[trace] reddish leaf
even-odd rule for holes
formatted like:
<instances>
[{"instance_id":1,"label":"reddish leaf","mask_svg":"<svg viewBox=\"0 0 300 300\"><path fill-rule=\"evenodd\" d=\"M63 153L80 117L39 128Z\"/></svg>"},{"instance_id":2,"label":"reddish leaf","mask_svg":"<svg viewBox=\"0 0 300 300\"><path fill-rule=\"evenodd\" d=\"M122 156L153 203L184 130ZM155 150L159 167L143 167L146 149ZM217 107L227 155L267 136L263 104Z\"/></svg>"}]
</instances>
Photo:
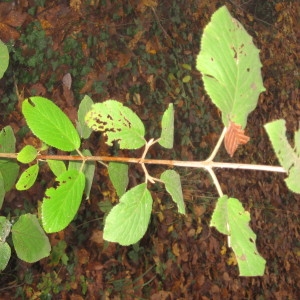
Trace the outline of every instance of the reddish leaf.
<instances>
[{"instance_id":1,"label":"reddish leaf","mask_svg":"<svg viewBox=\"0 0 300 300\"><path fill-rule=\"evenodd\" d=\"M241 125L230 122L230 124L227 130L224 141L225 148L228 154L232 157L234 154L239 145L242 145L247 143L250 139L249 137L244 134L244 130L241 127Z\"/></svg>"}]
</instances>

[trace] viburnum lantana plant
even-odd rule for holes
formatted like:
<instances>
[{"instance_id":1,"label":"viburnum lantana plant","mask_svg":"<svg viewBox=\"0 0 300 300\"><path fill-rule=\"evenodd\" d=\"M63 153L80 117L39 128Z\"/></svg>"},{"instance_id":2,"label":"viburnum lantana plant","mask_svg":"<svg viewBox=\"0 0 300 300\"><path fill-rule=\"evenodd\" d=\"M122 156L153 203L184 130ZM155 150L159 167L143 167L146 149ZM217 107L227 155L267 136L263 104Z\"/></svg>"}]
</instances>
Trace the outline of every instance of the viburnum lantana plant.
<instances>
[{"instance_id":1,"label":"viburnum lantana plant","mask_svg":"<svg viewBox=\"0 0 300 300\"><path fill-rule=\"evenodd\" d=\"M4 216L0 216L0 269L5 269L12 251L6 240L10 233L18 257L27 262L35 262L49 255L51 249L47 234L60 231L67 227L76 215L84 195L89 198L97 161L102 162L101 166L107 167L109 176L120 198L119 203L112 208L105 220L103 236L105 240L123 245L130 245L136 243L144 236L149 225L153 201L149 187L157 182L162 184L175 202L180 214L185 214L185 207L179 174L174 170L166 170L157 178L150 175L147 168L147 164L153 164L204 169L210 174L219 196L212 216L210 225L228 237L228 244L234 251L241 276L258 276L264 274L265 260L258 252L256 245L256 236L249 226L250 216L249 212L244 210L241 201L223 193L214 170L216 168L227 168L282 172L287 173L286 184L290 190L300 194L299 176L300 172L300 131L295 132L295 147L290 146L285 134L285 120L277 120L265 126L281 166L256 165L216 162L214 159L223 141L229 155L233 156L238 146L247 143L249 139L244 133L249 113L255 109L259 95L264 89L261 74L261 64L258 50L241 24L231 16L225 5L214 13L210 22L204 30L201 43L201 49L196 62L196 68L201 72L206 92L221 112L224 128L217 143L210 156L205 161L185 161L148 159L147 154L150 147L156 143L165 148L173 148L174 124L174 107L171 102L162 117L160 138L146 140L144 123L132 110L116 100L109 100L95 104L89 96L85 96L79 106L76 128L67 116L50 100L38 96L25 99L22 104L22 112L30 129L44 144L45 148L39 149L27 144L19 153L15 153L16 141L12 128L8 126L2 129L0 136L0 208L3 204L5 193L15 186L20 191L28 189L36 182L41 162L46 161L57 182L55 186L47 189L43 199L39 216L30 213L22 215L14 222ZM104 133L107 145L112 146L115 141L119 144L119 148L132 150L144 147L143 155L137 158L125 157L93 156L88 149L82 149L82 140L88 139L93 131L100 131ZM131 162L142 166L145 177L144 182L128 190L128 166ZM9 56L6 46L0 42L0 77L8 66ZM68 153L64 155L50 155L43 152L47 145ZM30 165L19 177L19 163Z\"/></svg>"}]
</instances>

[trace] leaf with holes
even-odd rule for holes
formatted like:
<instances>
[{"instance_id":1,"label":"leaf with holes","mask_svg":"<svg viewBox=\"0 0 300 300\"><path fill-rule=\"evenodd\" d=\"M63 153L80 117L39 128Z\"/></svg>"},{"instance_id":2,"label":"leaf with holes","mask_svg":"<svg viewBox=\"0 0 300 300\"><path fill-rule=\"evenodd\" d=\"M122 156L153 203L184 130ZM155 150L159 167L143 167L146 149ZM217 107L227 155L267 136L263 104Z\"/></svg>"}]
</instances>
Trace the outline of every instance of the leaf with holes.
<instances>
[{"instance_id":1,"label":"leaf with holes","mask_svg":"<svg viewBox=\"0 0 300 300\"><path fill-rule=\"evenodd\" d=\"M153 201L150 193L145 183L143 183L127 191L120 199L120 203L113 207L109 213L105 221L103 236L104 239L111 242L116 242L124 246L134 244L140 240L144 236L149 224Z\"/></svg>"},{"instance_id":2,"label":"leaf with holes","mask_svg":"<svg viewBox=\"0 0 300 300\"><path fill-rule=\"evenodd\" d=\"M266 260L258 253L255 243L256 239L256 235L249 226L250 216L249 212L245 211L240 201L234 198L228 198L225 194L223 197L219 198L216 207L212 216L210 226L214 226L220 232L230 237L230 244L235 254L237 260L240 273L241 276L262 276L264 273Z\"/></svg>"},{"instance_id":3,"label":"leaf with holes","mask_svg":"<svg viewBox=\"0 0 300 300\"><path fill-rule=\"evenodd\" d=\"M62 111L62 110L51 101L45 98L36 96L25 99L22 105L22 111L29 127L37 137L47 144L60 150L69 152L79 148L80 146L80 138L75 128L70 120Z\"/></svg>"},{"instance_id":4,"label":"leaf with holes","mask_svg":"<svg viewBox=\"0 0 300 300\"><path fill-rule=\"evenodd\" d=\"M48 233L57 232L62 230L69 225L75 216L79 208L81 202L84 189L85 185L85 177L83 173L73 169L74 170L69 170L63 173L56 179L59 184L57 188L51 188L47 189L46 194L43 200L42 207L42 221L44 229Z\"/></svg>"},{"instance_id":5,"label":"leaf with holes","mask_svg":"<svg viewBox=\"0 0 300 300\"><path fill-rule=\"evenodd\" d=\"M294 192L300 194L300 182L299 178L300 174L300 130L296 131L294 137L294 143L295 145L292 149L286 136L286 132L285 121L281 119L264 125L266 130L281 166L285 169L288 174L288 176L285 181L289 189Z\"/></svg>"},{"instance_id":6,"label":"leaf with holes","mask_svg":"<svg viewBox=\"0 0 300 300\"><path fill-rule=\"evenodd\" d=\"M202 74L205 89L215 105L221 110L223 123L227 128L230 120L244 128L245 128L247 121L248 114L253 111L257 104L259 94L264 90L261 72L261 64L259 56L259 51L254 45L251 37L239 22L231 16L227 8L223 6L214 13L209 24L205 28L202 36L201 45L201 50L197 58L196 67Z\"/></svg>"},{"instance_id":7,"label":"leaf with holes","mask_svg":"<svg viewBox=\"0 0 300 300\"><path fill-rule=\"evenodd\" d=\"M243 145L247 143L250 139L249 137L244 134L244 131L239 124L235 124L234 122L230 122L227 130L225 135L224 142L225 148L228 154L232 157L237 149L239 145Z\"/></svg>"},{"instance_id":8,"label":"leaf with holes","mask_svg":"<svg viewBox=\"0 0 300 300\"><path fill-rule=\"evenodd\" d=\"M49 240L47 236L43 230L36 216L31 214L25 214L20 216L18 220L12 227L12 238L13 242L18 258L19 258L29 263L33 263L41 259L50 255L51 246Z\"/></svg>"},{"instance_id":9,"label":"leaf with holes","mask_svg":"<svg viewBox=\"0 0 300 300\"><path fill-rule=\"evenodd\" d=\"M121 103L117 101L113 100L107 100L106 102L94 104L91 111L87 114L85 119L89 127L96 131L103 131L107 136L107 145L112 146L112 141L118 141L119 145L121 149L137 149L143 146L146 142L144 138L145 133L145 129L143 124L139 117L130 109L126 107Z\"/></svg>"},{"instance_id":10,"label":"leaf with holes","mask_svg":"<svg viewBox=\"0 0 300 300\"><path fill-rule=\"evenodd\" d=\"M174 111L173 104L169 104L168 108L164 113L162 120L162 129L161 136L158 142L159 144L165 148L169 149L173 148L174 136Z\"/></svg>"},{"instance_id":11,"label":"leaf with holes","mask_svg":"<svg viewBox=\"0 0 300 300\"><path fill-rule=\"evenodd\" d=\"M26 169L21 175L19 179L16 184L16 189L19 190L27 190L32 187L35 182L36 181L39 170L39 165L37 164L35 164Z\"/></svg>"}]
</instances>

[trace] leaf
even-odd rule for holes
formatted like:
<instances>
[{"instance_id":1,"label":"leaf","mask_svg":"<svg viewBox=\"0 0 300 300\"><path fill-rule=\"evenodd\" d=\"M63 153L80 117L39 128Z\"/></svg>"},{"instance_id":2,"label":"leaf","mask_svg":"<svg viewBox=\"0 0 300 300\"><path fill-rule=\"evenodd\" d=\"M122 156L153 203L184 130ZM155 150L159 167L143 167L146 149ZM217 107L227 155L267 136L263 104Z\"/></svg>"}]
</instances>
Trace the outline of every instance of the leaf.
<instances>
[{"instance_id":1,"label":"leaf","mask_svg":"<svg viewBox=\"0 0 300 300\"><path fill-rule=\"evenodd\" d=\"M4 191L8 191L13 187L17 178L19 170L19 165L15 162L11 161L8 159L0 159L0 181L1 179L0 187L0 209L3 202L4 196ZM16 141L13 130L11 126L6 126L1 130L0 135L0 153L15 153L15 147Z\"/></svg>"},{"instance_id":2,"label":"leaf","mask_svg":"<svg viewBox=\"0 0 300 300\"><path fill-rule=\"evenodd\" d=\"M32 187L35 182L36 181L39 170L39 165L37 164L35 164L26 169L21 175L19 179L16 184L16 189L21 191L22 190L26 190Z\"/></svg>"},{"instance_id":3,"label":"leaf","mask_svg":"<svg viewBox=\"0 0 300 300\"><path fill-rule=\"evenodd\" d=\"M216 11L213 15L210 22L204 30L201 42L201 50L197 58L196 67L202 74L205 89L215 105L221 110L223 123L227 128L231 120L245 129L248 114L253 111L257 104L259 94L264 90L261 73L261 64L259 56L259 51L253 43L251 38L240 23L236 19L232 18L227 8L223 6Z\"/></svg>"},{"instance_id":4,"label":"leaf","mask_svg":"<svg viewBox=\"0 0 300 300\"><path fill-rule=\"evenodd\" d=\"M62 112L60 108L51 101L45 98L36 96L25 99L22 105L22 111L29 127L37 137L47 144L60 150L69 152L79 148L80 144L80 138L70 119Z\"/></svg>"},{"instance_id":5,"label":"leaf","mask_svg":"<svg viewBox=\"0 0 300 300\"><path fill-rule=\"evenodd\" d=\"M81 201L85 185L85 177L83 173L76 170L68 170L60 175L56 180L57 180L59 184L57 188L51 188L47 189L46 194L43 200L42 207L42 221L44 229L48 233L57 232L62 230L68 226L75 216L79 208Z\"/></svg>"},{"instance_id":6,"label":"leaf","mask_svg":"<svg viewBox=\"0 0 300 300\"><path fill-rule=\"evenodd\" d=\"M16 141L13 130L11 126L7 126L3 128L0 133L0 152L3 153L14 153L15 151L15 147Z\"/></svg>"},{"instance_id":7,"label":"leaf","mask_svg":"<svg viewBox=\"0 0 300 300\"><path fill-rule=\"evenodd\" d=\"M76 127L78 132L81 137L81 138L85 139L89 138L90 134L92 133L92 129L89 127L87 125L85 121L85 117L87 113L91 110L92 106L94 103L90 97L86 95L85 95L79 106L78 113L78 122L76 122Z\"/></svg>"},{"instance_id":8,"label":"leaf","mask_svg":"<svg viewBox=\"0 0 300 300\"><path fill-rule=\"evenodd\" d=\"M127 188L129 182L128 171L128 165L124 163L114 162L110 162L108 166L108 171L109 177L112 182L113 185L116 190L118 196L121 197L125 192Z\"/></svg>"},{"instance_id":9,"label":"leaf","mask_svg":"<svg viewBox=\"0 0 300 300\"><path fill-rule=\"evenodd\" d=\"M117 101L113 100L108 100L102 103L94 104L91 111L87 114L85 119L89 127L96 131L104 131L108 138L106 144L112 146L112 141L118 141L121 149L136 149L142 147L146 142L144 138L145 133L145 129L143 124L139 117L130 109L123 106L123 104Z\"/></svg>"},{"instance_id":10,"label":"leaf","mask_svg":"<svg viewBox=\"0 0 300 300\"><path fill-rule=\"evenodd\" d=\"M0 174L0 208L1 210L4 201L5 193L4 181L1 171Z\"/></svg>"},{"instance_id":11,"label":"leaf","mask_svg":"<svg viewBox=\"0 0 300 300\"><path fill-rule=\"evenodd\" d=\"M0 243L3 242L5 242L10 232L11 228L11 223L5 218L6 217L0 216Z\"/></svg>"},{"instance_id":12,"label":"leaf","mask_svg":"<svg viewBox=\"0 0 300 300\"><path fill-rule=\"evenodd\" d=\"M168 170L166 171L165 171L161 174L160 179L164 182L166 189L171 196L173 200L177 205L179 213L184 214L185 214L185 206L183 198L181 183L179 174L173 170Z\"/></svg>"},{"instance_id":13,"label":"leaf","mask_svg":"<svg viewBox=\"0 0 300 300\"><path fill-rule=\"evenodd\" d=\"M18 161L25 164L28 163L32 162L37 156L38 152L36 148L35 148L31 145L27 145L18 153L17 158Z\"/></svg>"},{"instance_id":14,"label":"leaf","mask_svg":"<svg viewBox=\"0 0 300 300\"><path fill-rule=\"evenodd\" d=\"M4 183L4 188L6 192L10 190L13 186L15 183L18 176L19 170L19 166L17 163L4 159L0 159L0 172L2 175L2 176Z\"/></svg>"},{"instance_id":15,"label":"leaf","mask_svg":"<svg viewBox=\"0 0 300 300\"><path fill-rule=\"evenodd\" d=\"M113 207L106 219L104 229L103 238L108 241L112 242L116 242L124 246L133 244L139 241L144 236L149 224L153 201L150 193L145 183L143 183L127 191L120 199L120 203Z\"/></svg>"},{"instance_id":16,"label":"leaf","mask_svg":"<svg viewBox=\"0 0 300 300\"><path fill-rule=\"evenodd\" d=\"M11 256L11 249L8 243L6 242L0 242L0 271L1 271L5 269L8 263Z\"/></svg>"},{"instance_id":17,"label":"leaf","mask_svg":"<svg viewBox=\"0 0 300 300\"><path fill-rule=\"evenodd\" d=\"M250 216L249 212L245 211L240 201L234 198L229 198L225 195L219 198L211 220L210 226L214 226L220 232L226 235L230 236L231 246L236 256L240 273L240 276L262 276L264 273L266 261L261 257L257 250L255 243L256 239L256 235L249 226Z\"/></svg>"},{"instance_id":18,"label":"leaf","mask_svg":"<svg viewBox=\"0 0 300 300\"><path fill-rule=\"evenodd\" d=\"M59 176L66 171L66 166L64 162L63 161L55 160L47 160L48 165L50 169L57 178Z\"/></svg>"},{"instance_id":19,"label":"leaf","mask_svg":"<svg viewBox=\"0 0 300 300\"><path fill-rule=\"evenodd\" d=\"M12 238L15 249L18 257L23 260L29 263L33 263L41 259L50 255L51 247L48 238L40 225L38 220L35 215L29 214L23 214L18 220L12 227Z\"/></svg>"},{"instance_id":20,"label":"leaf","mask_svg":"<svg viewBox=\"0 0 300 300\"><path fill-rule=\"evenodd\" d=\"M160 145L164 147L169 149L173 148L174 138L174 110L173 105L174 104L170 103L167 110L164 113L162 120L162 129L161 136L158 142Z\"/></svg>"},{"instance_id":21,"label":"leaf","mask_svg":"<svg viewBox=\"0 0 300 300\"><path fill-rule=\"evenodd\" d=\"M9 54L7 46L0 40L0 79L2 78L4 74L8 67L9 59Z\"/></svg>"},{"instance_id":22,"label":"leaf","mask_svg":"<svg viewBox=\"0 0 300 300\"><path fill-rule=\"evenodd\" d=\"M86 195L86 199L89 199L91 189L95 171L95 162L93 161L86 161L82 170L85 176L85 185L84 194ZM80 161L70 161L69 163L68 170L72 170L72 169L80 171L82 164L82 162ZM87 149L83 149L81 153L85 156L90 156L92 155L90 151Z\"/></svg>"},{"instance_id":23,"label":"leaf","mask_svg":"<svg viewBox=\"0 0 300 300\"><path fill-rule=\"evenodd\" d=\"M264 126L271 141L272 145L280 164L285 170L289 174L285 181L289 189L294 192L300 194L300 134L300 130L296 131L294 137L294 148L291 147L286 136L285 120L281 119L264 125Z\"/></svg>"},{"instance_id":24,"label":"leaf","mask_svg":"<svg viewBox=\"0 0 300 300\"><path fill-rule=\"evenodd\" d=\"M235 124L234 122L229 122L229 126L226 132L224 142L225 148L228 154L232 157L237 149L239 145L243 145L247 143L250 139L249 137L244 134L244 131L239 124Z\"/></svg>"}]
</instances>

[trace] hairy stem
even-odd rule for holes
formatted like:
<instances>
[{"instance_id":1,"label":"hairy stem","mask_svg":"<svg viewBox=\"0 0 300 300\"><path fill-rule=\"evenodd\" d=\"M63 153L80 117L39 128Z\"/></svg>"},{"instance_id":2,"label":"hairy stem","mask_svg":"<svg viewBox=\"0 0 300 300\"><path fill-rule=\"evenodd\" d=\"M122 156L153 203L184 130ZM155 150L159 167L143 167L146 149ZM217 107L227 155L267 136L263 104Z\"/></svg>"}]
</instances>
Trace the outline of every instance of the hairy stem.
<instances>
[{"instance_id":1,"label":"hairy stem","mask_svg":"<svg viewBox=\"0 0 300 300\"><path fill-rule=\"evenodd\" d=\"M224 128L220 137L219 138L219 139L213 151L209 157L206 161L209 161L207 162L213 161L213 160L215 157L222 143L224 138L227 131L227 127L224 127Z\"/></svg>"},{"instance_id":2,"label":"hairy stem","mask_svg":"<svg viewBox=\"0 0 300 300\"><path fill-rule=\"evenodd\" d=\"M148 159L121 157L97 156L84 156L84 160L80 155L47 155L39 154L37 157L38 160L48 160L46 159L69 161L104 161L108 162L112 161L130 163L137 163L152 164L174 166L184 167L203 168L217 168L238 169L253 170L275 172L286 173L283 167L279 166L259 165L249 164L233 163L229 163L209 161L190 161L168 160ZM18 153L0 153L0 158L16 159Z\"/></svg>"}]
</instances>

